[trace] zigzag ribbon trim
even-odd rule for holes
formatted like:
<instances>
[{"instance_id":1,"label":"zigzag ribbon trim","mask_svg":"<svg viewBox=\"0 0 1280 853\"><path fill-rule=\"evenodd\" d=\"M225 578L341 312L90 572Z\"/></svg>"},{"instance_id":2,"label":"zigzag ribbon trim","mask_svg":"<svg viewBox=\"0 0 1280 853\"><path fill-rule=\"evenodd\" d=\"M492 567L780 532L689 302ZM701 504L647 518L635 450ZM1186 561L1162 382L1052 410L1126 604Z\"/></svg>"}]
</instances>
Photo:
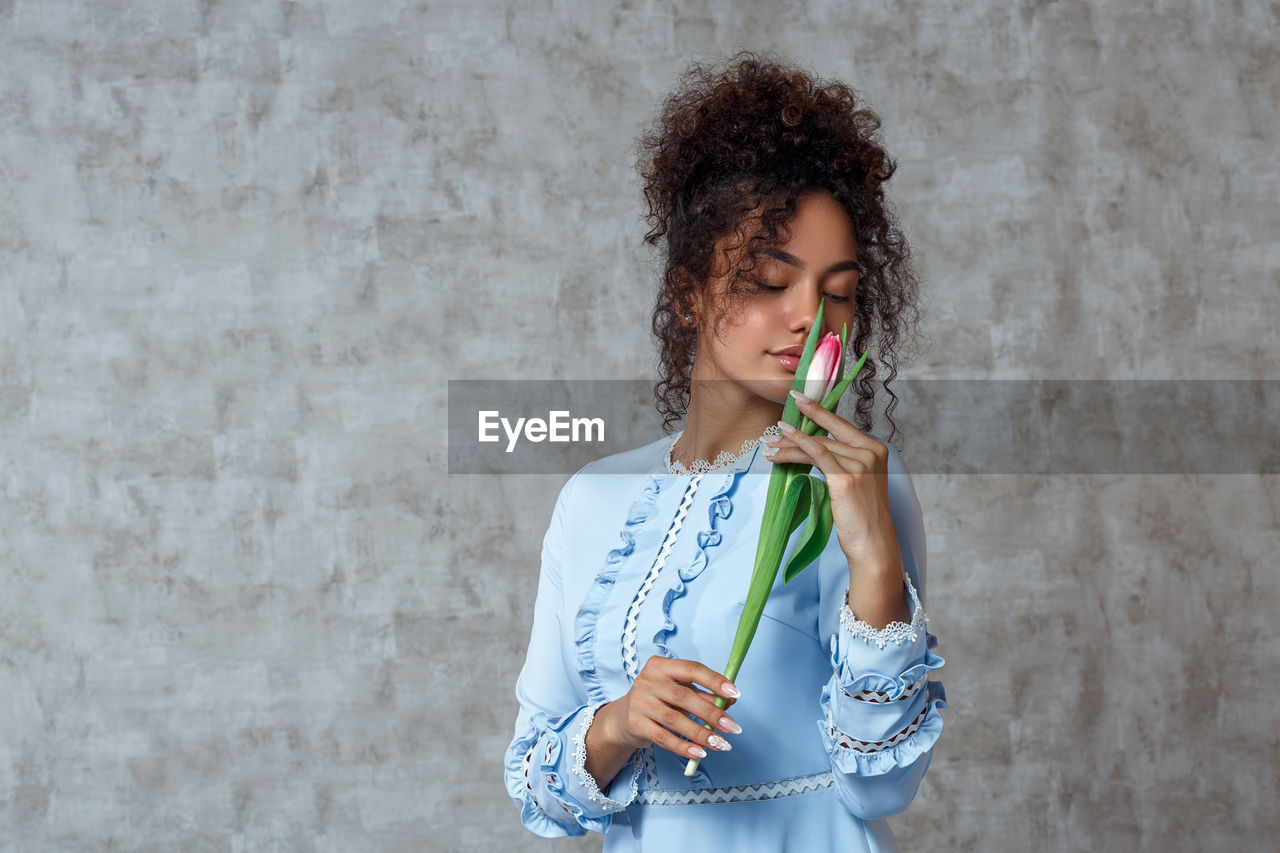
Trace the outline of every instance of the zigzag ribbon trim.
<instances>
[{"instance_id":1,"label":"zigzag ribbon trim","mask_svg":"<svg viewBox=\"0 0 1280 853\"><path fill-rule=\"evenodd\" d=\"M633 683L638 674L637 649L637 633L639 613L642 604L655 583L672 549L693 501L694 495L703 475L699 474L693 477L687 486L676 514L671 523L653 563L647 575L632 600L625 620L622 641L622 653L624 670L629 680Z\"/></svg>"},{"instance_id":2,"label":"zigzag ribbon trim","mask_svg":"<svg viewBox=\"0 0 1280 853\"><path fill-rule=\"evenodd\" d=\"M688 805L745 802L778 798L807 793L831 787L834 783L832 771L828 770L810 775L775 781L742 785L705 788L648 790L640 791L635 802L645 805Z\"/></svg>"},{"instance_id":3,"label":"zigzag ribbon trim","mask_svg":"<svg viewBox=\"0 0 1280 853\"><path fill-rule=\"evenodd\" d=\"M856 700L872 703L887 703L895 701L902 701L910 698L924 688L929 679L919 679L906 687L897 699L888 698L890 694L884 691L862 690L851 692L841 687L844 694Z\"/></svg>"},{"instance_id":4,"label":"zigzag ribbon trim","mask_svg":"<svg viewBox=\"0 0 1280 853\"><path fill-rule=\"evenodd\" d=\"M656 766L656 758L654 753L655 747L651 745L643 750L645 762L646 778L649 789L655 790L659 788L660 780Z\"/></svg>"},{"instance_id":5,"label":"zigzag ribbon trim","mask_svg":"<svg viewBox=\"0 0 1280 853\"><path fill-rule=\"evenodd\" d=\"M830 730L830 735L839 746L851 749L860 753L868 754L882 751L906 739L916 732L927 714L930 706L926 704L913 721L905 728L886 741L872 743L854 739L831 725Z\"/></svg>"},{"instance_id":6,"label":"zigzag ribbon trim","mask_svg":"<svg viewBox=\"0 0 1280 853\"><path fill-rule=\"evenodd\" d=\"M562 819L548 813L538 801L531 786L529 775L529 771L532 760L533 752L537 745L536 738L534 742L530 747L525 754L523 760L523 771L525 787L528 799L540 813L554 821ZM554 782L553 776L548 780Z\"/></svg>"}]
</instances>

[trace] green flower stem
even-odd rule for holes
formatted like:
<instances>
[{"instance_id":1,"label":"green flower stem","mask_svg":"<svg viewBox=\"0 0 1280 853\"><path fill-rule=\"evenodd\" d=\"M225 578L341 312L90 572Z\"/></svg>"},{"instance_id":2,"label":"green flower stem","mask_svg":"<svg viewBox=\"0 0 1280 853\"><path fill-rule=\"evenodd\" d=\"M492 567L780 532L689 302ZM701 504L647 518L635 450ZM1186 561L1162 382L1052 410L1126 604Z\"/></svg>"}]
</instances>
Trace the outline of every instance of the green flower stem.
<instances>
[{"instance_id":1,"label":"green flower stem","mask_svg":"<svg viewBox=\"0 0 1280 853\"><path fill-rule=\"evenodd\" d=\"M787 583L813 561L829 539L832 528L829 498L824 484L816 481L791 488L798 479L809 477L812 466L804 463L778 463L773 466L764 507L754 566L746 600L724 674L731 681L735 679L754 636L792 534L808 519L809 524L784 578ZM824 302L820 303L793 378L792 390L802 391L805 377L814 354L822 325ZM784 403L782 421L795 426L807 435L825 436L827 432L801 413L794 398L788 395ZM824 409L834 412L842 395L867 358L865 351L855 367L845 375L841 366L838 383L819 403ZM693 776L701 759L689 758L684 776ZM842 360L848 340L847 326L841 330L841 354ZM717 696L713 701L717 708L724 709L729 702L724 696ZM704 722L704 728L714 730L714 723Z\"/></svg>"},{"instance_id":2,"label":"green flower stem","mask_svg":"<svg viewBox=\"0 0 1280 853\"><path fill-rule=\"evenodd\" d=\"M782 557L791 535L785 519L780 518L784 495L794 479L805 474L811 466L799 463L787 463L774 466L770 478L765 506L766 513L762 521L754 566L748 594L731 649L729 660L723 673L730 682L735 679L748 651L782 562ZM683 775L691 776L697 769L701 759L690 758ZM713 703L723 710L728 704L727 697L717 696ZM715 730L712 724L703 722L704 729Z\"/></svg>"}]
</instances>

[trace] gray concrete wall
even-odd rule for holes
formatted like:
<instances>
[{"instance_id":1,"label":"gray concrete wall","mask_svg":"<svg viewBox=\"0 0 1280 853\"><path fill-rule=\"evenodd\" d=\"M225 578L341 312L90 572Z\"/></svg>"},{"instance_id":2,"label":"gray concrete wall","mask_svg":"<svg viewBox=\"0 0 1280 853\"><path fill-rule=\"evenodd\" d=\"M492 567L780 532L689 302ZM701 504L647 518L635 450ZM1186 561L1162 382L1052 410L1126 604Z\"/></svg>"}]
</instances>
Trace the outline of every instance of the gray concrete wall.
<instances>
[{"instance_id":1,"label":"gray concrete wall","mask_svg":"<svg viewBox=\"0 0 1280 853\"><path fill-rule=\"evenodd\" d=\"M468 377L642 378L652 357L642 318L653 278L628 147L686 60L742 46L782 51L819 73L852 81L879 107L901 174L892 182L926 277L931 349L905 375L936 378L1278 378L1277 10L1274 4L874 3L688 3L3 2L0 11L0 848L16 850L598 850L599 837L543 845L520 826L501 773L536 582L538 544L562 477L446 477L445 379ZM1272 850L1277 832L1277 476L922 476L916 477L930 539L930 614L947 660L947 729L916 802L892 822L905 850Z\"/></svg>"}]
</instances>

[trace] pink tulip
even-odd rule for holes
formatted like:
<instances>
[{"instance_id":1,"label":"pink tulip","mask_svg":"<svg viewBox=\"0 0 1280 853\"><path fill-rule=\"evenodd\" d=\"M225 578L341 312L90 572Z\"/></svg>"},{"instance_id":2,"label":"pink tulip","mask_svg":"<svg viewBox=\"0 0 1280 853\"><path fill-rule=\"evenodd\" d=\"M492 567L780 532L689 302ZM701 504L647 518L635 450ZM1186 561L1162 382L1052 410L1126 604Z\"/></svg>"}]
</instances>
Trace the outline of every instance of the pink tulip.
<instances>
[{"instance_id":1,"label":"pink tulip","mask_svg":"<svg viewBox=\"0 0 1280 853\"><path fill-rule=\"evenodd\" d=\"M806 374L803 391L805 395L821 403L836 384L842 360L842 351L840 337L829 331L819 340Z\"/></svg>"},{"instance_id":2,"label":"pink tulip","mask_svg":"<svg viewBox=\"0 0 1280 853\"><path fill-rule=\"evenodd\" d=\"M786 565L782 583L788 583L818 558L834 529L828 488L818 486L808 461L776 463L771 472L760 527L760 533L746 601L743 606L727 664L721 672L730 682L737 676L772 591L792 534L802 524L801 542ZM798 370L792 381L792 388L821 403L832 397L829 410L834 411L853 378L858 374L868 356L865 352L848 374L838 381L843 357L841 338L847 338L847 326L839 337L832 333L821 336L823 305L820 301L816 316L806 335L804 349L814 348L803 377ZM810 436L827 434L788 400L783 412L783 422ZM690 777L696 772L701 759L689 758L683 774ZM729 701L725 696L717 696L713 704L723 710ZM713 724L704 721L703 727L711 732ZM798 520L796 516L798 509L807 509Z\"/></svg>"}]
</instances>

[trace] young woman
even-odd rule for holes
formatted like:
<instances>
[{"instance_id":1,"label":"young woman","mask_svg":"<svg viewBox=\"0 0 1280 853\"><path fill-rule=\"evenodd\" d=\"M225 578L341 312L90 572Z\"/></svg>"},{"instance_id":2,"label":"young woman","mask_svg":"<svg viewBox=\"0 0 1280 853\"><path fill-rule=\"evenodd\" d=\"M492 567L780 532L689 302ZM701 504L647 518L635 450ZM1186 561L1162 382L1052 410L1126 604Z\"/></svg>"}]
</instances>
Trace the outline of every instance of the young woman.
<instances>
[{"instance_id":1,"label":"young woman","mask_svg":"<svg viewBox=\"0 0 1280 853\"><path fill-rule=\"evenodd\" d=\"M530 831L548 837L604 832L605 851L877 851L897 849L884 817L903 811L914 796L940 733L944 691L928 674L943 664L924 622L925 543L920 507L898 450L868 433L878 361L894 376L897 343L918 314L908 249L881 187L896 167L875 138L880 121L847 85L822 83L780 62L746 53L717 67L691 66L640 145L653 243L666 249L666 272L652 318L663 373L654 393L667 427L685 415L682 431L583 467L561 489L546 535L527 660L515 686L520 708L505 763L507 787ZM790 583L777 580L735 685L722 676L749 586L770 468L776 462L806 462L828 483L835 529L824 553ZM822 439L780 429L781 411L821 300L825 330L850 329L849 365L873 342L876 349L855 381L855 423L800 400L800 410L830 432ZM695 774L684 775L690 755L701 759ZM712 704L717 695L730 698L724 711Z\"/></svg>"}]
</instances>

